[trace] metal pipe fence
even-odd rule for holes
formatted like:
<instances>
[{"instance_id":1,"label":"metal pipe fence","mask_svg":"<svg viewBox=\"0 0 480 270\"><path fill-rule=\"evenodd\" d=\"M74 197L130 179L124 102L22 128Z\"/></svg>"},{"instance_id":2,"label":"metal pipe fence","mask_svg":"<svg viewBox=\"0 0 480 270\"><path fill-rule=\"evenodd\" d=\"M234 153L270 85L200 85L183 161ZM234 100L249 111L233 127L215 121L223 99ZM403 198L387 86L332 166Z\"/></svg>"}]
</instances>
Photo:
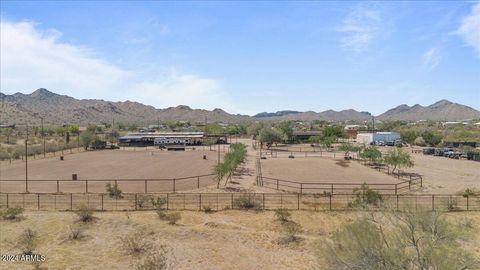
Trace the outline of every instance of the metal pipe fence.
<instances>
[{"instance_id":1,"label":"metal pipe fence","mask_svg":"<svg viewBox=\"0 0 480 270\"><path fill-rule=\"evenodd\" d=\"M300 182L262 176L262 183L264 187L286 192L301 193L311 193L340 194L352 194L354 189L364 189L363 183L350 183L306 182ZM392 194L396 195L409 192L422 186L422 179L413 179L412 180L396 183L367 183L369 189L379 192L381 194Z\"/></svg>"},{"instance_id":2,"label":"metal pipe fence","mask_svg":"<svg viewBox=\"0 0 480 270\"><path fill-rule=\"evenodd\" d=\"M0 192L5 193L19 193L27 191L31 193L104 193L106 184L117 184L122 191L128 193L142 193L165 192L172 192L198 189L215 183L215 174L205 174L207 175L187 176L189 177L154 179L97 179L75 180L67 180L63 179L55 180L45 179L24 181L26 180L0 180Z\"/></svg>"},{"instance_id":3,"label":"metal pipe fence","mask_svg":"<svg viewBox=\"0 0 480 270\"><path fill-rule=\"evenodd\" d=\"M376 204L370 204L368 208L360 207L357 203L360 195L348 194L327 195L321 194L305 194L259 193L168 193L153 194L133 193L124 194L120 197L112 197L105 193L97 194L71 193L67 194L28 193L0 193L0 206L9 208L20 207L29 210L62 211L75 211L84 206L94 210L105 211L156 210L155 204L151 203L159 198L164 202L162 208L169 210L193 210L200 211L207 207L216 211L231 209L245 209L246 201L250 207L259 210L272 210L280 208L295 210L333 211L366 209L371 210L382 210L386 209L399 210L412 207L443 211L480 211L480 197L435 194L431 195L403 195L385 194L381 196L381 201Z\"/></svg>"}]
</instances>

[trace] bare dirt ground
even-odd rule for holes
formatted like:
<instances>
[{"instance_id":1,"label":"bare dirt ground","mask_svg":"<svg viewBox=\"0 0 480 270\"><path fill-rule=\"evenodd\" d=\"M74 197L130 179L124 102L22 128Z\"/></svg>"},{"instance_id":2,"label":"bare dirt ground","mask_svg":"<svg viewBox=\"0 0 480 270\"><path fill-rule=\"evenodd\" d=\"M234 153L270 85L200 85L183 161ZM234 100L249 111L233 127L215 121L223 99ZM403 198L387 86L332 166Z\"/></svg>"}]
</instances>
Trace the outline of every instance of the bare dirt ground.
<instances>
[{"instance_id":1,"label":"bare dirt ground","mask_svg":"<svg viewBox=\"0 0 480 270\"><path fill-rule=\"evenodd\" d=\"M412 154L415 165L413 168L406 169L406 171L420 174L423 176L424 186L422 193L451 194L462 192L467 188L473 188L480 189L480 162L465 160L459 160L442 157L424 155L420 153L414 153Z\"/></svg>"},{"instance_id":2,"label":"bare dirt ground","mask_svg":"<svg viewBox=\"0 0 480 270\"><path fill-rule=\"evenodd\" d=\"M31 188L35 185L35 180L48 180L71 179L73 173L77 174L79 180L92 179L146 179L177 178L200 175L211 174L214 166L217 162L218 154L214 151L205 150L184 151L178 151L142 150L133 151L129 150L117 150L91 151L68 155L61 161L59 157L34 160L30 160L28 164L28 171ZM25 163L13 163L9 165L3 164L0 168L0 180L25 180ZM135 186L135 191L140 192L144 189L136 190L138 183L128 182L121 182L121 186L128 191L130 185ZM84 192L84 184L77 188L68 192ZM4 183L2 190L8 191L8 186ZM221 157L223 156L225 148L221 147ZM170 188L171 183L163 183ZM196 188L196 184L192 184L191 189ZM151 182L149 186L154 187L155 183ZM204 155L208 156L206 160L202 159ZM53 181L48 185L57 185Z\"/></svg>"},{"instance_id":3,"label":"bare dirt ground","mask_svg":"<svg viewBox=\"0 0 480 270\"><path fill-rule=\"evenodd\" d=\"M398 182L398 179L364 166L354 161L345 161L341 159L321 158L300 158L296 159L280 158L270 158L266 160L262 160L262 166L263 176L298 182L309 182L313 183L317 182L338 183L373 183L390 183L394 184Z\"/></svg>"},{"instance_id":4,"label":"bare dirt ground","mask_svg":"<svg viewBox=\"0 0 480 270\"><path fill-rule=\"evenodd\" d=\"M49 269L133 269L144 255L129 255L122 245L122 237L138 232L144 235L143 239L151 244L152 249L161 245L166 245L169 251L168 256L174 269L326 269L326 263L324 258L317 256L317 251L335 231L345 224L354 220L365 213L359 212L323 212L301 211L292 212L292 220L300 224L303 228L299 241L286 244L278 243L283 236L280 223L276 220L272 211L257 212L235 211L224 211L208 214L201 212L187 211L181 212L182 218L177 225L169 225L159 219L155 212L113 212L95 213L97 218L93 223L83 226L85 238L78 240L68 240L69 227L81 225L74 213L62 212L40 212L25 212L25 219L18 221L0 221L0 249L3 254L18 254L20 251L16 245L18 236L27 228L31 228L39 234L39 242L35 252L46 256L46 261L40 266ZM456 221L465 218L470 218L476 227L480 226L480 213L447 213L449 219ZM0 262L0 269L32 269L31 263L8 262ZM480 253L480 233L465 245L479 256Z\"/></svg>"}]
</instances>

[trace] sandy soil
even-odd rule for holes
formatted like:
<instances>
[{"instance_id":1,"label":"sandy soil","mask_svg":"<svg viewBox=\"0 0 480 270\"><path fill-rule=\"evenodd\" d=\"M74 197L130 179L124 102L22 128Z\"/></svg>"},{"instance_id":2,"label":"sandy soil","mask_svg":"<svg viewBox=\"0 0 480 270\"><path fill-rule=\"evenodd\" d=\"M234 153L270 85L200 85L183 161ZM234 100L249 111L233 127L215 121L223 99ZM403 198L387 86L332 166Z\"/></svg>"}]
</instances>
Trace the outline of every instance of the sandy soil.
<instances>
[{"instance_id":1,"label":"sandy soil","mask_svg":"<svg viewBox=\"0 0 480 270\"><path fill-rule=\"evenodd\" d=\"M345 161L340 159L320 158L287 159L283 158L271 158L266 160L262 160L262 165L263 175L281 179L302 182L327 182L350 183L361 183L365 182L378 183L395 183L399 180L385 174L364 166L354 161Z\"/></svg>"},{"instance_id":2,"label":"sandy soil","mask_svg":"<svg viewBox=\"0 0 480 270\"><path fill-rule=\"evenodd\" d=\"M83 152L65 156L63 162L57 157L29 161L28 169L31 192L35 192L35 188L42 188L48 184L49 191L55 192L56 182L35 183L34 180L43 179L48 180L71 179L73 173L77 174L79 180L85 179L144 179L177 178L207 174L211 174L213 166L217 163L217 152L204 150L170 152L157 150L141 151L112 150ZM0 179L25 180L25 163L13 163L9 165L3 165L0 169ZM127 192L130 187L133 192L142 192L143 180L142 183L124 182L119 183ZM149 185L152 192L157 184L159 191L172 187L171 183L151 182ZM77 187L70 186L74 189L67 192L84 192L84 183L79 183ZM1 191L9 189L13 182L8 183L4 182ZM24 189L23 180L22 183L14 183ZM190 188L196 188L196 184L192 182ZM179 188L186 183L179 182ZM204 155L208 156L206 160L202 159ZM104 183L98 183L103 189ZM93 185L89 191L94 192ZM207 179L201 179L203 183Z\"/></svg>"},{"instance_id":3,"label":"sandy soil","mask_svg":"<svg viewBox=\"0 0 480 270\"><path fill-rule=\"evenodd\" d=\"M443 157L439 157L413 153L412 155L416 166L405 171L418 173L423 176L424 184L424 188L422 192L425 193L450 194L463 191L467 188L473 188L480 189L480 162L476 162L467 160L457 160Z\"/></svg>"},{"instance_id":4,"label":"sandy soil","mask_svg":"<svg viewBox=\"0 0 480 270\"><path fill-rule=\"evenodd\" d=\"M39 244L35 251L46 256L46 260L41 266L50 269L133 269L135 264L140 260L142 255L129 255L122 245L122 237L138 232L143 233L144 239L154 247L166 244L170 250L169 257L176 269L325 269L325 261L316 255L319 246L336 230L342 225L353 220L363 213L356 212L328 213L305 211L292 212L292 219L303 227L299 242L280 245L279 241L283 236L280 223L275 220L273 211L264 212L224 211L211 214L200 212L184 211L178 225L169 225L159 220L155 212L114 212L96 213L97 218L95 222L84 227L86 237L76 241L68 240L69 226L76 226L80 225L75 214L66 212L26 212L24 220L13 222L0 220L0 248L4 254L16 254L20 251L15 244L18 236L26 228L33 228L39 234ZM452 221L465 217L471 218L476 226L480 226L480 213L448 213ZM0 269L32 269L32 266L25 263L10 263L0 262ZM480 251L479 241L480 235L478 233L467 246L479 255Z\"/></svg>"}]
</instances>

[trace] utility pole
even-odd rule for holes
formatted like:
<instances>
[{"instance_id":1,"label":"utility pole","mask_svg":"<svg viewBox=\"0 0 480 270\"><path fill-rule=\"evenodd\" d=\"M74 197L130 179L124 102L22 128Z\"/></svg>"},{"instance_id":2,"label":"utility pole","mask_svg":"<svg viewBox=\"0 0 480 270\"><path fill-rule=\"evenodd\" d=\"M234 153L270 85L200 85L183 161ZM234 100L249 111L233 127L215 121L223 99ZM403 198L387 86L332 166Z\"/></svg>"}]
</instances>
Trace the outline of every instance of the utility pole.
<instances>
[{"instance_id":1,"label":"utility pole","mask_svg":"<svg viewBox=\"0 0 480 270\"><path fill-rule=\"evenodd\" d=\"M28 124L26 124L26 131L25 148L25 182L26 193L29 193L28 188Z\"/></svg>"},{"instance_id":2,"label":"utility pole","mask_svg":"<svg viewBox=\"0 0 480 270\"><path fill-rule=\"evenodd\" d=\"M372 134L375 133L375 122L373 114L372 117Z\"/></svg>"}]
</instances>

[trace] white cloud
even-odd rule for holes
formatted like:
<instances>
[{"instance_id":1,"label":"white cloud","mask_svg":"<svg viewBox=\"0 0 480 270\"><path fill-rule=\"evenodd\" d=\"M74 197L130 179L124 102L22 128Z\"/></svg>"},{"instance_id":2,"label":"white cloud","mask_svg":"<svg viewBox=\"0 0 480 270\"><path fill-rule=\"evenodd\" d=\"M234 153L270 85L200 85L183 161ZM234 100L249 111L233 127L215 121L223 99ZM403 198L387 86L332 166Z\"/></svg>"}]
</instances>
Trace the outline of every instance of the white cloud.
<instances>
[{"instance_id":1,"label":"white cloud","mask_svg":"<svg viewBox=\"0 0 480 270\"><path fill-rule=\"evenodd\" d=\"M341 46L352 51L359 53L367 50L374 39L375 39L381 34L382 28L382 19L380 10L376 9L377 8L361 5L351 11L344 19L341 26L337 27L337 31L344 34L340 41Z\"/></svg>"},{"instance_id":2,"label":"white cloud","mask_svg":"<svg viewBox=\"0 0 480 270\"><path fill-rule=\"evenodd\" d=\"M422 68L429 71L435 69L439 64L441 60L441 56L438 49L434 47L432 48L431 48L424 53L422 57Z\"/></svg>"},{"instance_id":3,"label":"white cloud","mask_svg":"<svg viewBox=\"0 0 480 270\"><path fill-rule=\"evenodd\" d=\"M190 74L184 74L174 70L170 70L162 74L146 77L144 70L128 70L112 64L94 55L93 49L66 43L60 41L61 33L56 30L40 31L36 24L31 22L14 22L2 21L0 25L1 33L1 60L0 64L1 90L6 93L23 92L29 92L42 87L58 93L70 95L79 98L100 98L114 101L127 99L137 101L157 107L167 107L182 104L197 108L203 108L210 109L219 107L229 110L233 109L219 81ZM157 66L156 69L165 69Z\"/></svg>"},{"instance_id":4,"label":"white cloud","mask_svg":"<svg viewBox=\"0 0 480 270\"><path fill-rule=\"evenodd\" d=\"M472 47L480 58L480 2L472 7L472 11L470 15L464 17L459 28L457 29L456 34L460 35L463 39L466 45Z\"/></svg>"}]
</instances>

